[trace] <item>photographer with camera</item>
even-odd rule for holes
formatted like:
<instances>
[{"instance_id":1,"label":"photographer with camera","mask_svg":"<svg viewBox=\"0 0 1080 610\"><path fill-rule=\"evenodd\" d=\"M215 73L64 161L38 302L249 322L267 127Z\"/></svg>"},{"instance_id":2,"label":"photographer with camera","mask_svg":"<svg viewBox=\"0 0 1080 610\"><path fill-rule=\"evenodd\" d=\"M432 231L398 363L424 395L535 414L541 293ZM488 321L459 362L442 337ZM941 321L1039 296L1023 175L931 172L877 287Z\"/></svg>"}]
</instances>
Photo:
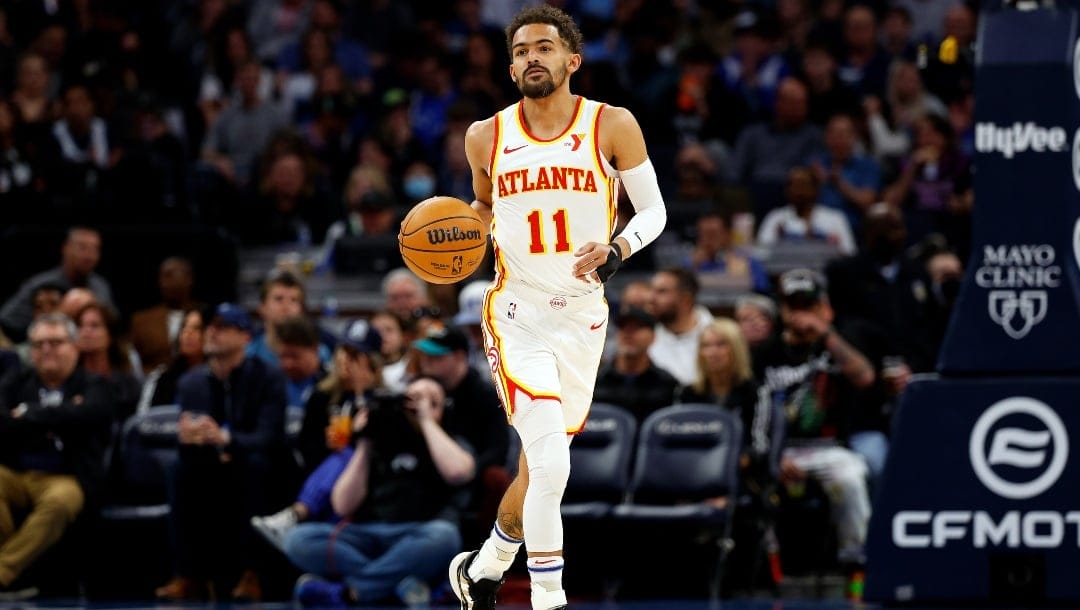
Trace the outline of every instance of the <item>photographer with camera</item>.
<instances>
[{"instance_id":1,"label":"photographer with camera","mask_svg":"<svg viewBox=\"0 0 1080 610\"><path fill-rule=\"evenodd\" d=\"M331 491L333 512L346 517L341 523L303 523L294 528L285 539L286 554L295 565L309 572L296 583L296 599L305 606L342 607L352 602L368 604L395 599L411 604L428 595L429 587L445 579L444 566L461 549L460 515L469 498L467 485L475 475L475 460L466 441L451 437L441 425L447 396L441 384L426 376L410 382L403 399L384 398L357 413L355 452Z\"/></svg>"}]
</instances>

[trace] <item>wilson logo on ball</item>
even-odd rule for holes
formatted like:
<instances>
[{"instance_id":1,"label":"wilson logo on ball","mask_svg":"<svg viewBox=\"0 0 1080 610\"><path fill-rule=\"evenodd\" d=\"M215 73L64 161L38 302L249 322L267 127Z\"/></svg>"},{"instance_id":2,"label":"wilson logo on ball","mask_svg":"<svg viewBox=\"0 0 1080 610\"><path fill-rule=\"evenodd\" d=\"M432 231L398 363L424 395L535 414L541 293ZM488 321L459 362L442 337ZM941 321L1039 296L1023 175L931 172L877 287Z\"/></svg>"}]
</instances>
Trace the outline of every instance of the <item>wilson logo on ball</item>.
<instances>
[{"instance_id":1,"label":"wilson logo on ball","mask_svg":"<svg viewBox=\"0 0 1080 610\"><path fill-rule=\"evenodd\" d=\"M428 240L430 244L435 245L447 242L464 241L476 241L482 239L482 232L476 229L466 230L462 230L457 227L453 227L449 229L441 228L431 229L427 230Z\"/></svg>"}]
</instances>

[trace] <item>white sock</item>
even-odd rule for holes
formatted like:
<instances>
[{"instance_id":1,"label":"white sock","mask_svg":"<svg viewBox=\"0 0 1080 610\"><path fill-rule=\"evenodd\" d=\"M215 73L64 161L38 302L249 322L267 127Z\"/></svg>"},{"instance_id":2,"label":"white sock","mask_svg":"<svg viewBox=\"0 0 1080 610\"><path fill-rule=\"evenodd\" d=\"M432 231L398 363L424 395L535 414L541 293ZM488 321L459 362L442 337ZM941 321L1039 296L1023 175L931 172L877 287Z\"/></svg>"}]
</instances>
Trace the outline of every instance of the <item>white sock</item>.
<instances>
[{"instance_id":1,"label":"white sock","mask_svg":"<svg viewBox=\"0 0 1080 610\"><path fill-rule=\"evenodd\" d=\"M469 579L476 581L482 578L493 580L499 580L504 572L510 568L516 556L519 549L524 541L512 537L503 532L496 523L489 536L474 559L468 570Z\"/></svg>"},{"instance_id":2,"label":"white sock","mask_svg":"<svg viewBox=\"0 0 1080 610\"><path fill-rule=\"evenodd\" d=\"M562 578L564 561L561 556L538 556L528 558L527 565L531 581L531 599L534 610L547 610L566 604L566 597L562 585Z\"/></svg>"}]
</instances>

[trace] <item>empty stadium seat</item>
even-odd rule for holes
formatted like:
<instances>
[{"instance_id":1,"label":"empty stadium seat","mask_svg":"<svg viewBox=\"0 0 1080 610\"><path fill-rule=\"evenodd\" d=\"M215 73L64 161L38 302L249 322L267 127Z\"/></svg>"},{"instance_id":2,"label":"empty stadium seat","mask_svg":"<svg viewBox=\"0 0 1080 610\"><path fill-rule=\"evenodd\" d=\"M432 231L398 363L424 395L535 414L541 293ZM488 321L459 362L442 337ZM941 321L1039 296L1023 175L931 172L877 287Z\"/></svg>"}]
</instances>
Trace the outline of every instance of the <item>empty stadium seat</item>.
<instances>
[{"instance_id":1,"label":"empty stadium seat","mask_svg":"<svg viewBox=\"0 0 1080 610\"><path fill-rule=\"evenodd\" d=\"M629 489L631 500L615 507L612 514L618 524L631 526L636 535L648 528L662 530L665 539L676 544L683 541L670 534L672 526L683 525L698 533L693 542L703 541L715 549L709 560L713 563L708 571L708 588L711 599L718 599L724 561L731 546L731 527L736 501L739 457L742 446L742 424L732 412L711 404L685 404L666 407L652 413L641 425ZM718 499L723 502L705 502Z\"/></svg>"},{"instance_id":2,"label":"empty stadium seat","mask_svg":"<svg viewBox=\"0 0 1080 610\"><path fill-rule=\"evenodd\" d=\"M571 472L562 505L562 515L567 518L599 519L608 516L614 506L622 501L628 486L631 459L637 424L633 415L625 409L605 403L594 403L591 407L585 429L575 437L571 445Z\"/></svg>"},{"instance_id":3,"label":"empty stadium seat","mask_svg":"<svg viewBox=\"0 0 1080 610\"><path fill-rule=\"evenodd\" d=\"M178 405L153 406L144 413L134 415L125 422L121 435L119 451L115 461L116 482L111 504L102 509L102 516L107 519L158 518L167 515L169 511L167 500L167 473L178 458L177 429L180 409Z\"/></svg>"}]
</instances>

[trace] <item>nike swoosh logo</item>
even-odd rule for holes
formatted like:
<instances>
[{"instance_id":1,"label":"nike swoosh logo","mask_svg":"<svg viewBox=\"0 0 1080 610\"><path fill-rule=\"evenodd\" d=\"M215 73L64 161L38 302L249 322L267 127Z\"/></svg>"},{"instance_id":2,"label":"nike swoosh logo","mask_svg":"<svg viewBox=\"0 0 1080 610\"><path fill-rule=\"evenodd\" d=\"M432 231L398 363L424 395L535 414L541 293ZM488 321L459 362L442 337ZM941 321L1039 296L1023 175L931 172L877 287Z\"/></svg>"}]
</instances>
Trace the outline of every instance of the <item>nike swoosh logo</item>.
<instances>
[{"instance_id":1,"label":"nike swoosh logo","mask_svg":"<svg viewBox=\"0 0 1080 610\"><path fill-rule=\"evenodd\" d=\"M514 148L504 147L503 152L505 154L510 154L517 151L522 149L528 146L528 144L524 144Z\"/></svg>"},{"instance_id":2,"label":"nike swoosh logo","mask_svg":"<svg viewBox=\"0 0 1080 610\"><path fill-rule=\"evenodd\" d=\"M590 330L596 330L600 328L604 325L604 321L600 321L600 322L590 325Z\"/></svg>"},{"instance_id":3,"label":"nike swoosh logo","mask_svg":"<svg viewBox=\"0 0 1080 610\"><path fill-rule=\"evenodd\" d=\"M643 241L640 236L638 232L635 231L634 234L637 238L639 241L639 245L643 245Z\"/></svg>"}]
</instances>

